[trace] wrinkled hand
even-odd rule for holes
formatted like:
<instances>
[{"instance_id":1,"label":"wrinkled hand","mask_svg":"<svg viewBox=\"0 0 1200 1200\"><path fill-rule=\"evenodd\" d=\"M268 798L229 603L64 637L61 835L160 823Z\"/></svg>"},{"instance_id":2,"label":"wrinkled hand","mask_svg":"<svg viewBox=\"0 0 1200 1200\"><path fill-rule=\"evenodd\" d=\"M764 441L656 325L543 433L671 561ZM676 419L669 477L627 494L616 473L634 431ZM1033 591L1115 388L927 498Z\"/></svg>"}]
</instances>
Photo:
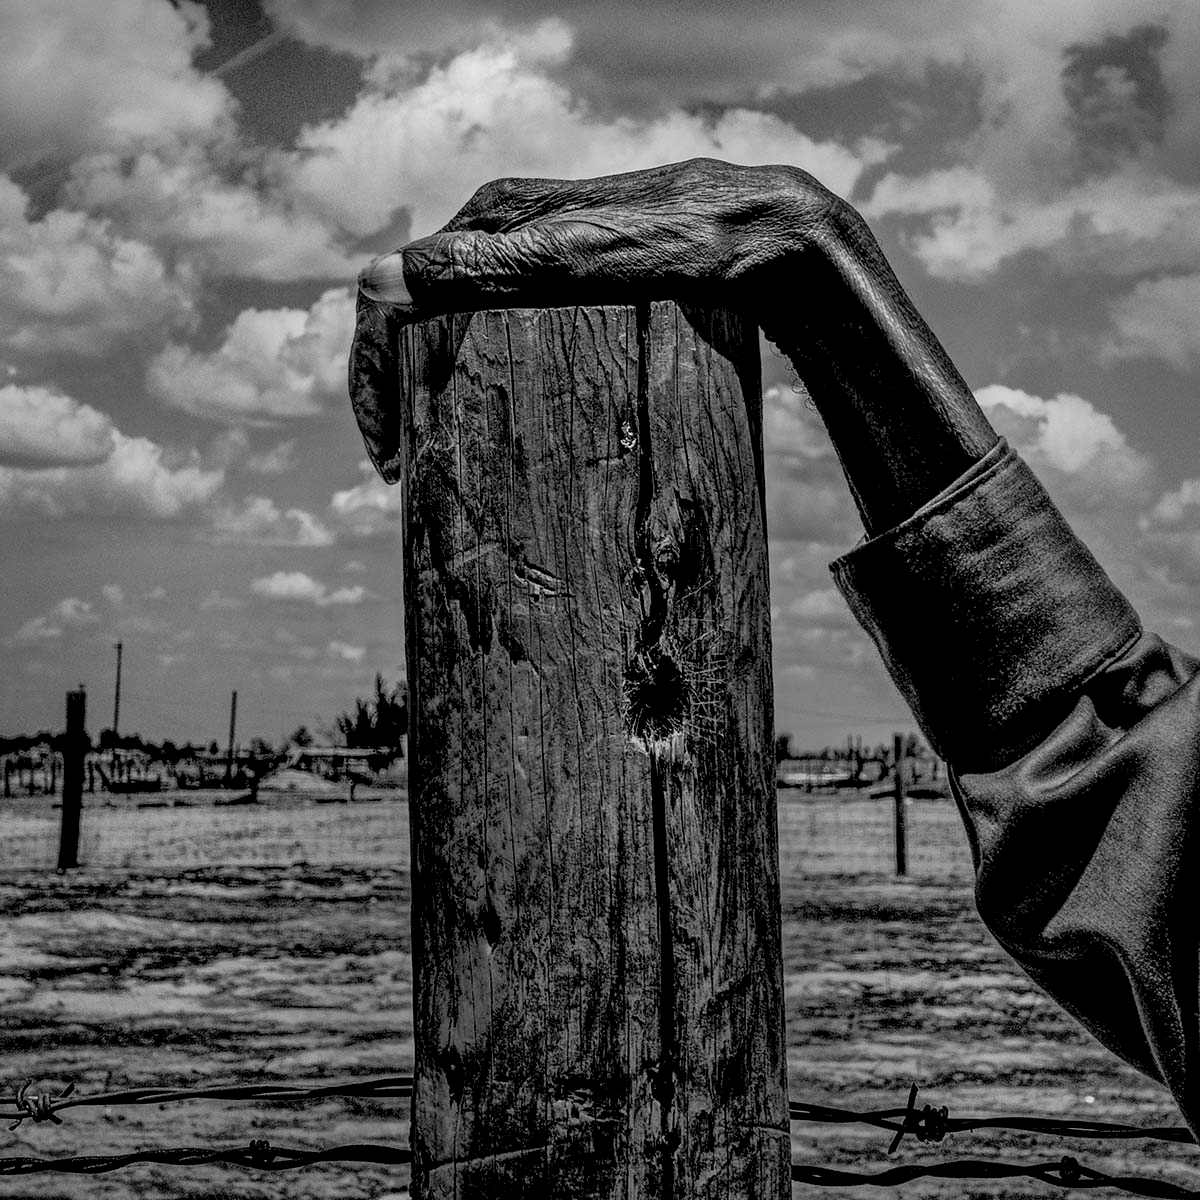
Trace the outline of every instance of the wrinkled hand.
<instances>
[{"instance_id":1,"label":"wrinkled hand","mask_svg":"<svg viewBox=\"0 0 1200 1200\"><path fill-rule=\"evenodd\" d=\"M855 213L807 172L787 166L743 167L705 158L640 171L585 180L503 179L484 185L441 230L376 260L360 274L356 331L350 359L350 392L362 433L375 464L389 481L397 476L399 424L394 357L397 326L441 313L520 305L533 307L628 302L647 299L702 298L754 312L755 299L775 303L763 290L765 275L786 260L796 262L843 240L836 231Z\"/></svg>"},{"instance_id":2,"label":"wrinkled hand","mask_svg":"<svg viewBox=\"0 0 1200 1200\"><path fill-rule=\"evenodd\" d=\"M586 180L503 179L484 185L443 229L375 261L359 276L362 295L422 316L496 306L626 302L633 298L667 298L719 288L726 304L731 289L744 288L761 267L817 245L827 233L832 215L846 206L806 172L791 167L744 167L705 158L652 169Z\"/></svg>"}]
</instances>

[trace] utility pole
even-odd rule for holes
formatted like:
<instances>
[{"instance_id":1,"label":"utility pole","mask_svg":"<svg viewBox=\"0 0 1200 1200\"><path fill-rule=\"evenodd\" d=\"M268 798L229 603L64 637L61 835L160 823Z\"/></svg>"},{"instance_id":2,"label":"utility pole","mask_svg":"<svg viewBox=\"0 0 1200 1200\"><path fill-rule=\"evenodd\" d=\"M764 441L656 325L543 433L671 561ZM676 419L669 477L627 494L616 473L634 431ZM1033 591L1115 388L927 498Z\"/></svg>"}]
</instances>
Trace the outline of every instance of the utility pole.
<instances>
[{"instance_id":1,"label":"utility pole","mask_svg":"<svg viewBox=\"0 0 1200 1200\"><path fill-rule=\"evenodd\" d=\"M123 643L119 641L115 643L116 655L116 676L112 728L114 737L118 734L119 726L122 659Z\"/></svg>"},{"instance_id":2,"label":"utility pole","mask_svg":"<svg viewBox=\"0 0 1200 1200\"><path fill-rule=\"evenodd\" d=\"M237 692L235 689L232 693L227 757L226 780L230 779L232 775L235 729L237 706Z\"/></svg>"}]
</instances>

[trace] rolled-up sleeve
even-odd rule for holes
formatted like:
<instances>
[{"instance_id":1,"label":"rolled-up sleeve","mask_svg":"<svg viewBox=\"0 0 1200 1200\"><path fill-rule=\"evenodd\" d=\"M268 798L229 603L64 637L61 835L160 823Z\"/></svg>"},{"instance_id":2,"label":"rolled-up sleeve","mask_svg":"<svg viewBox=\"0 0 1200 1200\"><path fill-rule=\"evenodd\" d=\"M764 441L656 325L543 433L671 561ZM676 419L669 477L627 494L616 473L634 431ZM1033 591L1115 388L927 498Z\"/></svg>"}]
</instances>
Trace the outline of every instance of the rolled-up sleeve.
<instances>
[{"instance_id":1,"label":"rolled-up sleeve","mask_svg":"<svg viewBox=\"0 0 1200 1200\"><path fill-rule=\"evenodd\" d=\"M978 909L989 929L1026 972L1116 1054L1168 1086L1194 1132L1200 1130L1200 662L1142 630L1132 607L1068 526L1025 463L1002 441L975 468L898 527L864 543L833 564L834 580L874 642L932 746L945 758L974 859Z\"/></svg>"}]
</instances>

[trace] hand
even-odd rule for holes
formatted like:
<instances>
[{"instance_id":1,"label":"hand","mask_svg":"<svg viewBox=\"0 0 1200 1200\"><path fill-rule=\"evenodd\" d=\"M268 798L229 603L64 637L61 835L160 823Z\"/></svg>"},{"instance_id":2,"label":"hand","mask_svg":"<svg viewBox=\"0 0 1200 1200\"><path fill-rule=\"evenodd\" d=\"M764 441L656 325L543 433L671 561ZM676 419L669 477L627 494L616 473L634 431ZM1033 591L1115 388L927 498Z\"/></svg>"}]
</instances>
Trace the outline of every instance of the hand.
<instances>
[{"instance_id":1,"label":"hand","mask_svg":"<svg viewBox=\"0 0 1200 1200\"><path fill-rule=\"evenodd\" d=\"M394 351L399 326L439 313L521 305L533 307L706 296L725 306L762 299L772 304L774 290L754 286L768 268L836 240L832 232L841 218L858 215L805 171L785 166L743 167L706 158L646 170L580 181L507 179L486 184L442 230L373 261L360 275L356 329L350 357L350 392L356 417L371 459L386 481L398 479L401 428Z\"/></svg>"},{"instance_id":2,"label":"hand","mask_svg":"<svg viewBox=\"0 0 1200 1200\"><path fill-rule=\"evenodd\" d=\"M582 303L618 303L719 291L722 304L739 303L763 268L828 242L836 216L848 207L809 174L792 167L741 167L707 158L647 170L581 181L506 179L484 185L442 230L372 262L359 276L360 295L418 319L435 313L517 305L548 306Z\"/></svg>"}]
</instances>

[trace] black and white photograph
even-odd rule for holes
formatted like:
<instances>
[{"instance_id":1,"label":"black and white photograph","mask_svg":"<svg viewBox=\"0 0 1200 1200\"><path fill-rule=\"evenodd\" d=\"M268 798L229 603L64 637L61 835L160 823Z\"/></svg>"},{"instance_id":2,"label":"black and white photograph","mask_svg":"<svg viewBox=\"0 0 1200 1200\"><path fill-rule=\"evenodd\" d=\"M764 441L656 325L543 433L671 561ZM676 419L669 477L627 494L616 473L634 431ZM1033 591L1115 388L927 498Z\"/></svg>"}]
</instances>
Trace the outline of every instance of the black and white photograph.
<instances>
[{"instance_id":1,"label":"black and white photograph","mask_svg":"<svg viewBox=\"0 0 1200 1200\"><path fill-rule=\"evenodd\" d=\"M877 1200L1200 1195L1200 7L1191 0L836 0L559 4L525 0L0 0L0 1134L0 1194L43 1200L508 1200Z\"/></svg>"}]
</instances>

